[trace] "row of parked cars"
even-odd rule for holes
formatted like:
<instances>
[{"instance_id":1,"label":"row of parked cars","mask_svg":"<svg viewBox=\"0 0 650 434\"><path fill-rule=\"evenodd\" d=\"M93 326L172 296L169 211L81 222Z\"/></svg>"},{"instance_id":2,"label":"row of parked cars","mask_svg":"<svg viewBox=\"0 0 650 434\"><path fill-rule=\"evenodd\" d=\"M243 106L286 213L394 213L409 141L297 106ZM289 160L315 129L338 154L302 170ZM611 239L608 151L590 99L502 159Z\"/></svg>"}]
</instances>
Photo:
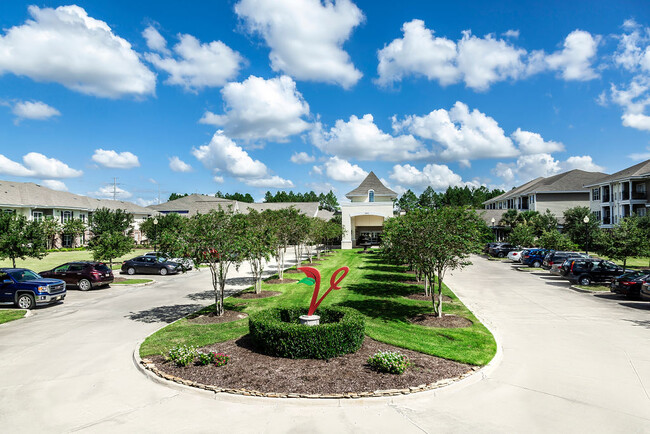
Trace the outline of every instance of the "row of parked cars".
<instances>
[{"instance_id":1,"label":"row of parked cars","mask_svg":"<svg viewBox=\"0 0 650 434\"><path fill-rule=\"evenodd\" d=\"M91 289L108 285L114 281L113 270L103 262L91 261L75 261L60 265L52 269L36 273L31 270L23 268L0 268L0 304L13 304L22 309L31 309L36 306L58 302L64 299L69 285L76 286L79 290L86 291ZM168 275L192 269L194 264L189 260L181 258L172 258L160 252L151 252L123 262L121 271L131 276L137 273Z\"/></svg>"},{"instance_id":2,"label":"row of parked cars","mask_svg":"<svg viewBox=\"0 0 650 434\"><path fill-rule=\"evenodd\" d=\"M581 252L561 251L537 248L523 249L508 243L490 243L484 248L484 252L492 256L502 258L506 257L514 262L518 262L529 267L540 268L547 270L552 274L565 278L572 283L587 286L593 283L604 283L610 285L610 292L622 294L631 299L641 299L650 301L650 270L625 270L613 262L590 256Z\"/></svg>"}]
</instances>

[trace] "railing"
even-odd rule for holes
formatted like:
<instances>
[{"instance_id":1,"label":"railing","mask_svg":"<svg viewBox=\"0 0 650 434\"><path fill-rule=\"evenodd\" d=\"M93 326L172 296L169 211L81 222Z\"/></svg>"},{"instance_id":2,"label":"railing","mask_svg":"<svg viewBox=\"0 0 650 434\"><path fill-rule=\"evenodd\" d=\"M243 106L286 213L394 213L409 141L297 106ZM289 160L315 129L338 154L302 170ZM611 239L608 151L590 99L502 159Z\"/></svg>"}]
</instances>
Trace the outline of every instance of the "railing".
<instances>
[{"instance_id":1,"label":"railing","mask_svg":"<svg viewBox=\"0 0 650 434\"><path fill-rule=\"evenodd\" d=\"M602 202L610 202L610 198L609 194L604 194L602 200Z\"/></svg>"},{"instance_id":2,"label":"railing","mask_svg":"<svg viewBox=\"0 0 650 434\"><path fill-rule=\"evenodd\" d=\"M632 192L632 199L635 200L643 200L647 199L647 193L645 192Z\"/></svg>"},{"instance_id":3,"label":"railing","mask_svg":"<svg viewBox=\"0 0 650 434\"><path fill-rule=\"evenodd\" d=\"M623 201L628 200L629 200L629 191L623 191L622 194L622 199Z\"/></svg>"}]
</instances>

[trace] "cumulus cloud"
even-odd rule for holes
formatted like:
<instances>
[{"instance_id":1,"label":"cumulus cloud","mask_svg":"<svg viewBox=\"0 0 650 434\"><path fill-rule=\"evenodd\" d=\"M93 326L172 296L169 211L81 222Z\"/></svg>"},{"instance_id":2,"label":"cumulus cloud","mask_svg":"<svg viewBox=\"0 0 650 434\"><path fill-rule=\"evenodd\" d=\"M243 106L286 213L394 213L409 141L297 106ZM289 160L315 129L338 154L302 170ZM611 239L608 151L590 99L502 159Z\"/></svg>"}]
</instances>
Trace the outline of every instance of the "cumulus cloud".
<instances>
[{"instance_id":1,"label":"cumulus cloud","mask_svg":"<svg viewBox=\"0 0 650 434\"><path fill-rule=\"evenodd\" d=\"M351 34L352 30L364 20L363 12L349 0L338 0L322 2L321 0L241 0L235 7L235 12L243 21L245 29L250 33L260 35L271 50L269 57L273 71L281 71L299 80L326 82L340 85L346 89L352 86L363 76L352 63L349 54L341 48Z\"/></svg>"},{"instance_id":2,"label":"cumulus cloud","mask_svg":"<svg viewBox=\"0 0 650 434\"><path fill-rule=\"evenodd\" d=\"M647 152L637 153L633 153L627 156L631 159L639 161L644 160L650 159L650 147L646 147Z\"/></svg>"},{"instance_id":3,"label":"cumulus cloud","mask_svg":"<svg viewBox=\"0 0 650 434\"><path fill-rule=\"evenodd\" d=\"M378 74L377 83L384 86L398 82L409 76L421 76L437 81L443 86L463 82L468 87L478 91L484 91L496 82L519 79L547 70L557 70L565 80L587 80L598 77L591 65L600 39L584 31L577 30L568 35L564 42L564 48L548 55L541 50L529 54L525 49L514 46L510 41L497 38L491 34L481 37L474 36L469 29L464 31L460 40L454 41L444 37L435 36L433 30L426 28L424 21L416 19L402 25L403 37L393 40L378 52ZM503 35L508 38L515 39L520 35L518 31L510 30Z\"/></svg>"},{"instance_id":4,"label":"cumulus cloud","mask_svg":"<svg viewBox=\"0 0 650 434\"><path fill-rule=\"evenodd\" d=\"M66 164L54 158L49 158L42 154L34 152L31 152L23 156L23 164L13 161L0 153L0 174L22 177L31 177L47 179L56 178L69 178L81 176L84 173L80 170L72 169Z\"/></svg>"},{"instance_id":5,"label":"cumulus cloud","mask_svg":"<svg viewBox=\"0 0 650 434\"><path fill-rule=\"evenodd\" d=\"M127 95L141 96L154 93L156 77L141 61L129 42L113 33L111 29L105 22L89 17L84 9L75 5L59 7L55 9L31 6L27 9L32 18L22 25L9 28L4 35L0 35L0 74L9 73L30 78L39 82L56 82L70 89L87 94L102 97L116 98Z\"/></svg>"},{"instance_id":6,"label":"cumulus cloud","mask_svg":"<svg viewBox=\"0 0 650 434\"><path fill-rule=\"evenodd\" d=\"M48 179L44 179L46 180L42 180L42 185L53 190L62 191L68 191L68 189L64 182L63 182L59 180Z\"/></svg>"},{"instance_id":7,"label":"cumulus cloud","mask_svg":"<svg viewBox=\"0 0 650 434\"><path fill-rule=\"evenodd\" d=\"M96 149L92 157L92 160L100 165L108 168L125 169L129 169L141 166L140 165L138 157L132 153L127 151L118 153L114 150L106 150L99 148L101 149Z\"/></svg>"},{"instance_id":8,"label":"cumulus cloud","mask_svg":"<svg viewBox=\"0 0 650 434\"><path fill-rule=\"evenodd\" d=\"M152 199L136 198L135 201L136 204L142 206L142 207L146 207L150 205L157 204L158 202L158 200L156 199Z\"/></svg>"},{"instance_id":9,"label":"cumulus cloud","mask_svg":"<svg viewBox=\"0 0 650 434\"><path fill-rule=\"evenodd\" d=\"M295 153L291 156L290 161L297 164L303 164L310 163L315 161L315 157L310 155L305 152L298 152L296 153Z\"/></svg>"},{"instance_id":10,"label":"cumulus cloud","mask_svg":"<svg viewBox=\"0 0 650 434\"><path fill-rule=\"evenodd\" d=\"M268 187L283 188L293 184L289 181L270 174L266 165L258 160L254 160L246 151L236 144L233 140L226 136L221 129L214 134L209 144L201 146L197 148L193 148L192 153L206 168L214 172L216 177L222 177L221 173L235 178L240 181L252 186L261 186Z\"/></svg>"},{"instance_id":11,"label":"cumulus cloud","mask_svg":"<svg viewBox=\"0 0 650 434\"><path fill-rule=\"evenodd\" d=\"M246 81L229 83L220 91L226 108L224 115L218 115L208 111L198 122L222 127L228 137L240 138L248 140L265 139L284 141L290 136L304 131L310 126L302 117L309 115L309 106L300 93L296 88L296 84L288 75L266 80L255 76L250 76Z\"/></svg>"},{"instance_id":12,"label":"cumulus cloud","mask_svg":"<svg viewBox=\"0 0 650 434\"><path fill-rule=\"evenodd\" d=\"M177 156L172 156L174 157L169 158L169 166L172 171L177 172L191 172L192 170L192 166L188 164L183 161Z\"/></svg>"},{"instance_id":13,"label":"cumulus cloud","mask_svg":"<svg viewBox=\"0 0 650 434\"><path fill-rule=\"evenodd\" d=\"M360 160L402 161L412 159L420 159L429 157L431 153L416 139L411 134L394 136L383 131L377 127L371 114L366 114L362 118L352 115L348 122L339 119L329 131L324 131L320 123L316 124L310 135L312 143L323 152L345 158L354 158Z\"/></svg>"},{"instance_id":14,"label":"cumulus cloud","mask_svg":"<svg viewBox=\"0 0 650 434\"><path fill-rule=\"evenodd\" d=\"M552 176L569 170L578 169L586 171L603 171L604 168L594 163L591 156L573 156L564 161L557 160L548 153L533 154L520 156L514 163L498 163L491 172L506 182L512 182L516 180L519 183L524 183L536 178Z\"/></svg>"},{"instance_id":15,"label":"cumulus cloud","mask_svg":"<svg viewBox=\"0 0 650 434\"><path fill-rule=\"evenodd\" d=\"M227 81L235 78L244 62L244 58L221 41L215 41L208 43L202 43L192 35L186 34L179 35L179 41L173 48L173 55L166 47L166 42L157 30L150 26L143 33L149 48L158 51L145 54L145 58L157 68L170 74L165 83L172 85L178 85L189 91L196 91L206 87L222 87Z\"/></svg>"},{"instance_id":16,"label":"cumulus cloud","mask_svg":"<svg viewBox=\"0 0 650 434\"><path fill-rule=\"evenodd\" d=\"M56 116L60 116L61 114L58 110L40 101L16 101L12 108L12 112L16 117L16 123L17 123L24 119L37 120L46 120Z\"/></svg>"},{"instance_id":17,"label":"cumulus cloud","mask_svg":"<svg viewBox=\"0 0 650 434\"><path fill-rule=\"evenodd\" d=\"M552 141L545 141L540 134L522 130L519 128L510 135L518 145L518 147L521 153L526 154L546 153L561 152L565 150L563 143Z\"/></svg>"},{"instance_id":18,"label":"cumulus cloud","mask_svg":"<svg viewBox=\"0 0 650 434\"><path fill-rule=\"evenodd\" d=\"M363 181L368 175L368 173L356 164L352 164L344 159L335 156L332 157L324 163L325 173L329 178L335 181L343 182L356 183Z\"/></svg>"},{"instance_id":19,"label":"cumulus cloud","mask_svg":"<svg viewBox=\"0 0 650 434\"><path fill-rule=\"evenodd\" d=\"M475 109L470 111L467 105L458 101L449 111L442 109L435 110L424 116L410 115L401 120L393 117L393 127L395 131L405 131L424 139L432 140L443 148L438 156L447 161L460 161L466 164L472 159L512 157L518 155L518 151L510 138L505 135L504 131L494 119Z\"/></svg>"},{"instance_id":20,"label":"cumulus cloud","mask_svg":"<svg viewBox=\"0 0 650 434\"><path fill-rule=\"evenodd\" d=\"M427 164L421 171L412 165L407 164L403 165L395 165L390 173L389 178L408 187L418 188L423 189L430 185L435 190L445 190L451 186L455 186L474 185L474 183L466 183L462 181L462 177L454 172L445 165Z\"/></svg>"},{"instance_id":21,"label":"cumulus cloud","mask_svg":"<svg viewBox=\"0 0 650 434\"><path fill-rule=\"evenodd\" d=\"M100 198L109 199L114 199L118 200L131 198L133 196L131 192L125 190L117 186L110 185L106 185L93 192L90 192L89 195Z\"/></svg>"}]
</instances>

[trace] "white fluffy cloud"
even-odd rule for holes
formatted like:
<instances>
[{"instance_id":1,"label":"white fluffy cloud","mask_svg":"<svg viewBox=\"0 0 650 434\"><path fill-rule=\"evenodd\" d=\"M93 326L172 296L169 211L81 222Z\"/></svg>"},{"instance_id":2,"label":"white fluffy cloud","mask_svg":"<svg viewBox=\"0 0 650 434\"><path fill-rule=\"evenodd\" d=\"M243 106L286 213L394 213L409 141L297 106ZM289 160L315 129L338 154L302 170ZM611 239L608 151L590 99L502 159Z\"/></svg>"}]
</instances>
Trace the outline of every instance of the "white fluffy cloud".
<instances>
[{"instance_id":1,"label":"white fluffy cloud","mask_svg":"<svg viewBox=\"0 0 650 434\"><path fill-rule=\"evenodd\" d=\"M491 172L506 182L518 181L519 184L527 182L538 177L546 177L555 175L561 172L577 169L588 171L603 171L604 168L594 163L590 156L573 156L564 161L557 160L548 153L540 153L520 156L514 163L507 163L499 162Z\"/></svg>"},{"instance_id":2,"label":"white fluffy cloud","mask_svg":"<svg viewBox=\"0 0 650 434\"><path fill-rule=\"evenodd\" d=\"M68 189L64 182L57 180L50 179L46 179L42 181L42 185L53 190L62 191L68 191Z\"/></svg>"},{"instance_id":3,"label":"white fluffy cloud","mask_svg":"<svg viewBox=\"0 0 650 434\"><path fill-rule=\"evenodd\" d=\"M332 157L324 163L325 169L325 174L331 179L335 181L344 182L357 183L362 181L368 176L368 172L367 172L357 165L354 165L347 161L338 157Z\"/></svg>"},{"instance_id":4,"label":"white fluffy cloud","mask_svg":"<svg viewBox=\"0 0 650 434\"><path fill-rule=\"evenodd\" d=\"M42 154L34 152L31 152L23 156L23 164L13 161L0 153L0 174L22 177L31 177L48 179L55 178L68 178L81 176L84 173L80 170L72 169L66 164L54 158L49 158Z\"/></svg>"},{"instance_id":5,"label":"white fluffy cloud","mask_svg":"<svg viewBox=\"0 0 650 434\"><path fill-rule=\"evenodd\" d=\"M423 189L430 185L435 190L444 190L450 186L463 186L469 184L462 181L462 177L454 172L445 165L427 164L421 171L415 167L408 164L403 165L395 165L390 173L389 178L405 186L419 188ZM468 185L474 185L472 182Z\"/></svg>"},{"instance_id":6,"label":"white fluffy cloud","mask_svg":"<svg viewBox=\"0 0 650 434\"><path fill-rule=\"evenodd\" d=\"M297 164L303 164L310 163L315 161L315 157L310 155L305 152L298 152L296 153L295 153L291 156L290 161Z\"/></svg>"},{"instance_id":7,"label":"white fluffy cloud","mask_svg":"<svg viewBox=\"0 0 650 434\"><path fill-rule=\"evenodd\" d=\"M190 172L192 171L192 167L188 164L183 161L177 156L172 156L174 157L169 158L169 166L172 171L177 172Z\"/></svg>"},{"instance_id":8,"label":"white fluffy cloud","mask_svg":"<svg viewBox=\"0 0 650 434\"><path fill-rule=\"evenodd\" d=\"M447 38L434 36L434 31L426 28L424 21L415 19L402 25L403 37L394 40L378 51L378 85L388 85L397 82L408 76L423 76L430 80L436 80L443 86L463 81L467 87L480 91L485 90L494 83L507 80L514 80L547 70L557 70L565 80L587 80L597 77L591 65L596 55L596 51L600 38L580 30L570 33L565 40L563 49L549 55L540 50L529 54L525 49L517 47L508 41L489 34L481 38L473 35L469 30L464 31L461 39L456 42ZM508 31L503 35L513 39L519 36L519 31Z\"/></svg>"},{"instance_id":9,"label":"white fluffy cloud","mask_svg":"<svg viewBox=\"0 0 650 434\"><path fill-rule=\"evenodd\" d=\"M158 51L145 54L146 59L159 69L170 74L165 83L173 85L179 85L189 91L196 91L206 87L222 87L227 81L236 77L244 61L243 57L237 52L233 50L221 41L215 41L208 43L202 43L192 35L184 34L179 35L179 41L173 48L174 56L167 50L165 40L155 28L149 26L143 33L149 48Z\"/></svg>"},{"instance_id":10,"label":"white fluffy cloud","mask_svg":"<svg viewBox=\"0 0 650 434\"><path fill-rule=\"evenodd\" d=\"M348 122L339 119L329 131L323 131L321 124L317 123L311 134L312 143L325 153L345 158L355 158L359 160L369 160L402 161L412 159L420 159L428 157L432 154L416 139L411 134L394 136L386 133L377 127L371 114L366 114L362 118L352 115Z\"/></svg>"},{"instance_id":11,"label":"white fluffy cloud","mask_svg":"<svg viewBox=\"0 0 650 434\"><path fill-rule=\"evenodd\" d=\"M350 37L352 30L364 20L363 12L349 0L338 0L322 2L321 0L242 0L235 5L235 11L242 20L248 32L258 34L264 39L271 50L269 54L272 70L281 71L299 80L316 81L338 84L348 89L357 82L362 75L354 66L347 52L342 49L343 43Z\"/></svg>"},{"instance_id":12,"label":"white fluffy cloud","mask_svg":"<svg viewBox=\"0 0 650 434\"><path fill-rule=\"evenodd\" d=\"M106 150L99 148L101 149L96 149L92 157L92 160L100 165L108 168L125 169L135 168L140 166L138 157L132 153L127 151L118 153L114 150Z\"/></svg>"},{"instance_id":13,"label":"white fluffy cloud","mask_svg":"<svg viewBox=\"0 0 650 434\"><path fill-rule=\"evenodd\" d=\"M93 192L90 192L89 195L100 198L109 199L117 199L115 200L127 199L133 196L132 193L125 190L119 187L111 185L106 185Z\"/></svg>"},{"instance_id":14,"label":"white fluffy cloud","mask_svg":"<svg viewBox=\"0 0 650 434\"><path fill-rule=\"evenodd\" d=\"M0 39L0 74L7 73L28 77L38 82L55 82L73 90L96 96L114 98L126 95L145 95L154 93L156 77L140 60L137 54L126 40L114 34L111 29L105 22L89 17L84 9L75 5L59 7L55 9L31 6L27 9L32 18L22 25L9 28Z\"/></svg>"},{"instance_id":15,"label":"white fluffy cloud","mask_svg":"<svg viewBox=\"0 0 650 434\"><path fill-rule=\"evenodd\" d=\"M60 116L61 114L58 110L40 101L17 101L12 108L12 112L16 117L17 122L24 119L37 120L46 120L56 116Z\"/></svg>"},{"instance_id":16,"label":"white fluffy cloud","mask_svg":"<svg viewBox=\"0 0 650 434\"><path fill-rule=\"evenodd\" d=\"M510 138L505 135L504 131L494 119L475 109L470 111L467 105L461 102L456 102L450 110L441 109L435 110L424 116L410 115L401 120L393 118L393 128L397 131L406 131L424 139L432 140L443 148L438 156L447 161L461 161L467 164L471 159L512 157L518 155L518 151Z\"/></svg>"},{"instance_id":17,"label":"white fluffy cloud","mask_svg":"<svg viewBox=\"0 0 650 434\"><path fill-rule=\"evenodd\" d=\"M252 159L249 154L231 139L225 135L223 131L219 130L214 135L210 143L193 149L192 153L204 166L212 171L222 180L221 173L235 178L240 181L252 186L259 186L279 188L283 188L293 186L292 182L270 174L268 169L265 164L258 160Z\"/></svg>"},{"instance_id":18,"label":"white fluffy cloud","mask_svg":"<svg viewBox=\"0 0 650 434\"><path fill-rule=\"evenodd\" d=\"M627 156L630 158L634 160L638 160L638 161L650 159L650 147L646 147L647 152L637 153L633 153Z\"/></svg>"},{"instance_id":19,"label":"white fluffy cloud","mask_svg":"<svg viewBox=\"0 0 650 434\"><path fill-rule=\"evenodd\" d=\"M228 83L221 91L226 108L222 116L207 111L199 122L222 127L228 137L247 139L245 140L268 139L283 141L288 137L305 131L310 125L302 118L309 114L309 106L300 93L296 88L296 83L287 75L266 80L259 77L251 76L244 81Z\"/></svg>"},{"instance_id":20,"label":"white fluffy cloud","mask_svg":"<svg viewBox=\"0 0 650 434\"><path fill-rule=\"evenodd\" d=\"M510 135L517 142L519 150L523 154L527 154L546 153L561 152L565 150L563 143L552 141L545 141L540 134L522 130L519 128Z\"/></svg>"}]
</instances>

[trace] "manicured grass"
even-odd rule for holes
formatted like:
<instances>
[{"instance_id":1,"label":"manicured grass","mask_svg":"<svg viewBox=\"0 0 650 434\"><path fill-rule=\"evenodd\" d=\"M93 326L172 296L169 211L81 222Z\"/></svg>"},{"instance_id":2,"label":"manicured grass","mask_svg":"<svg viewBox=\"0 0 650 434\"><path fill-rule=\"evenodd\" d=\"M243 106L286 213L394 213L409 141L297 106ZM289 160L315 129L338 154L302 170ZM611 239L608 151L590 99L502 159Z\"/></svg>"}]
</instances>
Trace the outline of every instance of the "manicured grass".
<instances>
[{"instance_id":1,"label":"manicured grass","mask_svg":"<svg viewBox=\"0 0 650 434\"><path fill-rule=\"evenodd\" d=\"M627 259L626 267L635 268L646 269L650 269L650 259L641 257L633 257ZM613 260L611 261L623 267L623 262L618 260Z\"/></svg>"},{"instance_id":2,"label":"manicured grass","mask_svg":"<svg viewBox=\"0 0 650 434\"><path fill-rule=\"evenodd\" d=\"M6 323L15 320L22 318L26 315L26 310L11 309L4 310L0 310L0 324Z\"/></svg>"},{"instance_id":3,"label":"manicured grass","mask_svg":"<svg viewBox=\"0 0 650 434\"><path fill-rule=\"evenodd\" d=\"M81 251L51 252L41 260L30 258L24 260L16 259L16 267L30 269L38 273L39 272L52 269L67 262L83 260L92 260L92 252L87 250ZM128 254L113 260L113 269L120 269L122 261L127 260L152 250L149 249L136 249ZM12 263L10 259L0 260L0 268L7 267L12 267Z\"/></svg>"},{"instance_id":4,"label":"manicured grass","mask_svg":"<svg viewBox=\"0 0 650 434\"><path fill-rule=\"evenodd\" d=\"M410 294L424 292L420 286L410 285L402 282L415 279L413 275L405 273L403 267L385 264L378 254L358 254L355 250L338 251L332 256L323 260L317 268L322 276L321 295L328 289L330 276L340 267L346 265L350 267L350 272L341 283L342 289L331 292L321 306L338 305L354 308L366 317L366 334L372 338L389 344L453 360L476 365L488 364L496 352L496 344L492 335L447 287L443 285L443 294L452 298L452 302L443 303L443 313L466 317L474 323L471 327L452 329L439 329L410 324L406 319L419 314L432 312L432 302L412 300L404 297ZM232 323L205 325L192 324L183 319L148 337L141 347L140 353L142 357L167 351L173 346L181 343L198 346L202 346L235 338L247 334L247 319ZM226 300L226 308L250 313L273 307L308 307L314 287L295 283L273 285L264 283L263 290L280 291L282 295L261 299L246 299L230 298ZM287 275L293 279L302 275Z\"/></svg>"},{"instance_id":5,"label":"manicured grass","mask_svg":"<svg viewBox=\"0 0 650 434\"><path fill-rule=\"evenodd\" d=\"M573 285L576 287L585 290L593 291L598 292L610 292L610 288L609 286L601 285L590 285L586 286L582 285Z\"/></svg>"},{"instance_id":6,"label":"manicured grass","mask_svg":"<svg viewBox=\"0 0 650 434\"><path fill-rule=\"evenodd\" d=\"M152 279L125 279L127 280L114 282L110 285L124 285L141 284L145 283L152 282Z\"/></svg>"}]
</instances>

